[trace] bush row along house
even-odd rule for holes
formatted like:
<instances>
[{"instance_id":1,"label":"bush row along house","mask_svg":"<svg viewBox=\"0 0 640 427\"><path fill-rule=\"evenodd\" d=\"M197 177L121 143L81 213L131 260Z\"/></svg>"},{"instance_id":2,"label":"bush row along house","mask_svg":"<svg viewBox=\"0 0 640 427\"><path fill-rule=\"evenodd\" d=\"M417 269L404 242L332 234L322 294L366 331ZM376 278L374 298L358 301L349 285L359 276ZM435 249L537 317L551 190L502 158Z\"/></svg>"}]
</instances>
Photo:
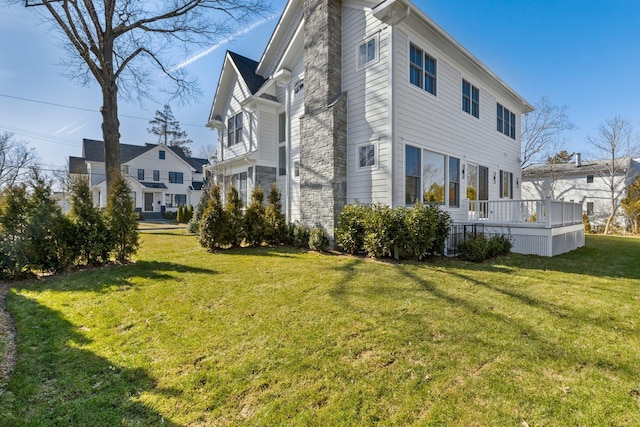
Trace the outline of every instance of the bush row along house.
<instances>
[{"instance_id":1,"label":"bush row along house","mask_svg":"<svg viewBox=\"0 0 640 427\"><path fill-rule=\"evenodd\" d=\"M143 146L124 144L120 144L121 158L121 169L132 191L132 196L136 210L146 213L158 213L177 210L179 205L198 205L204 180L204 166L208 164L208 159L187 157L181 148L156 144L147 144ZM82 157L69 157L69 174L87 176L94 195L95 204L101 207L106 207L106 181L104 157L104 142L84 138L82 149Z\"/></svg>"},{"instance_id":2,"label":"bush row along house","mask_svg":"<svg viewBox=\"0 0 640 427\"><path fill-rule=\"evenodd\" d=\"M640 172L640 160L628 157L617 159L618 165L612 169L610 160L582 161L580 153L576 153L575 161L567 163L534 165L528 167L523 170L522 184L522 197L526 199L546 198L570 200L580 203L582 211L586 213L593 228L598 229L604 227L611 212L611 184L613 184L615 202L618 207L625 194L625 189ZM614 224L625 230L629 224L624 210L619 207L614 218Z\"/></svg>"},{"instance_id":3,"label":"bush row along house","mask_svg":"<svg viewBox=\"0 0 640 427\"><path fill-rule=\"evenodd\" d=\"M322 226L332 237L340 209L347 203L382 203L393 207L410 206L419 200L440 203L456 222L481 221L503 227L508 222L524 223L520 201L522 176L520 167L521 115L534 110L531 105L412 3L407 0L387 0L382 2L363 0L289 0L261 58L257 61L232 52L226 54L207 125L218 131L218 163L208 168L219 182L236 185L245 203L255 185L267 189L274 181L282 194L286 219L310 226ZM533 243L515 244L515 251L550 255L582 244L576 227L559 232L572 234L570 245L557 250L527 248ZM491 201L505 202L510 215L493 218ZM543 237L551 243L557 230Z\"/></svg>"}]
</instances>

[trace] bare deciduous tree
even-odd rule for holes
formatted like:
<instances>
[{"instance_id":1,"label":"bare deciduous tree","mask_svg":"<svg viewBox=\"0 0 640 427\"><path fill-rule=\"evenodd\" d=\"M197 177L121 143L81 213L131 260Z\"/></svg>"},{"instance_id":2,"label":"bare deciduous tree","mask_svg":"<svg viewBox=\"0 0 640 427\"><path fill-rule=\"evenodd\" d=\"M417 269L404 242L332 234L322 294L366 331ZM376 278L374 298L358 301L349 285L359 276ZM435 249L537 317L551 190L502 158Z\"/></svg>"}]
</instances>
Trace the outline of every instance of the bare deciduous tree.
<instances>
[{"instance_id":1,"label":"bare deciduous tree","mask_svg":"<svg viewBox=\"0 0 640 427\"><path fill-rule=\"evenodd\" d=\"M37 157L34 150L27 147L26 143L20 141L16 141L13 134L8 132L2 132L0 135L0 192L12 185L26 175L37 166Z\"/></svg>"},{"instance_id":2,"label":"bare deciduous tree","mask_svg":"<svg viewBox=\"0 0 640 427\"><path fill-rule=\"evenodd\" d=\"M66 64L69 75L85 84L97 82L102 92L102 129L105 146L105 162L108 189L116 176L120 176L120 125L118 117L118 98L141 100L149 96L154 83L155 70L159 70L173 83L168 91L173 96L185 101L199 93L194 81L189 79L180 65L190 54L193 47L210 44L232 33L237 25L266 10L262 0L184 0L162 1L127 0L38 0L32 9L41 12L44 19L52 24L52 28L62 35L61 40L68 53ZM17 0L4 0L10 3L24 3Z\"/></svg>"},{"instance_id":3,"label":"bare deciduous tree","mask_svg":"<svg viewBox=\"0 0 640 427\"><path fill-rule=\"evenodd\" d=\"M543 163L545 158L560 151L561 147L565 144L565 140L561 138L561 132L575 128L574 124L570 122L567 112L567 107L554 105L547 98L543 97L536 103L534 112L523 115L521 127L522 131L522 152L521 167L525 167L534 163Z\"/></svg>"},{"instance_id":4,"label":"bare deciduous tree","mask_svg":"<svg viewBox=\"0 0 640 427\"><path fill-rule=\"evenodd\" d=\"M631 122L616 115L599 126L597 137L588 137L587 141L595 150L591 157L604 160L604 162L598 162L598 167L594 167L594 171L604 182L610 194L610 213L606 223L604 233L608 234L619 206L618 193L627 178L627 169L629 165L629 159L638 154L638 142Z\"/></svg>"}]
</instances>

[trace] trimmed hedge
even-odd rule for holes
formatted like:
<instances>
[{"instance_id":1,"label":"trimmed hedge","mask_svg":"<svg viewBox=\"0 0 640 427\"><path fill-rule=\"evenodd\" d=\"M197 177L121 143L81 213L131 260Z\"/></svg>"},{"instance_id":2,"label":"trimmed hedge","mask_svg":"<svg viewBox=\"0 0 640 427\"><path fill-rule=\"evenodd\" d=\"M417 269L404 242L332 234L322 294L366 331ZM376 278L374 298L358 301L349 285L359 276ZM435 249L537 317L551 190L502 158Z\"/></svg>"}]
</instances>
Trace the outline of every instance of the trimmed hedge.
<instances>
[{"instance_id":1,"label":"trimmed hedge","mask_svg":"<svg viewBox=\"0 0 640 427\"><path fill-rule=\"evenodd\" d=\"M421 259L430 254L443 254L451 223L450 216L436 205L416 203L412 208L400 207L394 209L389 206L375 203L367 205L353 204L345 206L340 214L336 231L336 243L339 248L351 254L363 253L370 257L376 258L393 256L398 257L402 256Z\"/></svg>"},{"instance_id":2,"label":"trimmed hedge","mask_svg":"<svg viewBox=\"0 0 640 427\"><path fill-rule=\"evenodd\" d=\"M470 236L458 244L458 252L460 259L473 262L480 262L487 259L509 254L512 247L511 239L505 235L495 235L487 239L484 235L480 234L475 236Z\"/></svg>"}]
</instances>

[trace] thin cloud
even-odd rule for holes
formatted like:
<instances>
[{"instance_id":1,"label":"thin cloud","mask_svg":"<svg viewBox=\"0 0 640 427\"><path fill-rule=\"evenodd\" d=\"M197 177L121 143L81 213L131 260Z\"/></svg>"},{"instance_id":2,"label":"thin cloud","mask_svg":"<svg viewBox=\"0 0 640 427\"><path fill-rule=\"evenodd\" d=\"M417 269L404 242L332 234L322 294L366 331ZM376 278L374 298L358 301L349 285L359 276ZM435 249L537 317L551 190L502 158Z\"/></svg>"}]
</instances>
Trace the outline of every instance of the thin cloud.
<instances>
[{"instance_id":1,"label":"thin cloud","mask_svg":"<svg viewBox=\"0 0 640 427\"><path fill-rule=\"evenodd\" d=\"M269 17L263 18L236 32L224 39L213 45L205 50L198 53L187 59L173 68L173 71L181 69L212 53L224 45L245 34L251 31L261 25L274 19L275 15Z\"/></svg>"}]
</instances>

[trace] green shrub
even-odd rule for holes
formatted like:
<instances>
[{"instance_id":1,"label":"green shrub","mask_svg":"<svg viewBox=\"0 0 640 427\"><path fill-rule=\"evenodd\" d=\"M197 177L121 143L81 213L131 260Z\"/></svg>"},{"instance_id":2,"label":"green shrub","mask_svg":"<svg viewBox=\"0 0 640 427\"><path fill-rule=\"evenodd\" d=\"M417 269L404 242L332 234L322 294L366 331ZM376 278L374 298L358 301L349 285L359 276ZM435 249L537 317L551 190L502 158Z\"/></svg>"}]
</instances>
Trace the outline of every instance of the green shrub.
<instances>
[{"instance_id":1,"label":"green shrub","mask_svg":"<svg viewBox=\"0 0 640 427\"><path fill-rule=\"evenodd\" d=\"M446 246L446 241L449 235L452 223L451 216L436 205L431 205L430 209L433 213L435 220L435 237L434 239L432 253L437 254L443 254Z\"/></svg>"},{"instance_id":2,"label":"green shrub","mask_svg":"<svg viewBox=\"0 0 640 427\"><path fill-rule=\"evenodd\" d=\"M163 213L163 218L167 220L177 220L177 212L173 211L167 211Z\"/></svg>"},{"instance_id":3,"label":"green shrub","mask_svg":"<svg viewBox=\"0 0 640 427\"><path fill-rule=\"evenodd\" d=\"M199 231L198 235L200 244L210 252L214 251L217 248L221 247L226 229L226 217L225 212L222 206L220 195L220 188L215 185L210 188L210 196L208 199L208 206L204 211L199 221Z\"/></svg>"},{"instance_id":4,"label":"green shrub","mask_svg":"<svg viewBox=\"0 0 640 427\"><path fill-rule=\"evenodd\" d=\"M192 205L191 205L187 208L185 205L183 212L183 219L182 223L187 223L192 219L193 215L194 209Z\"/></svg>"},{"instance_id":5,"label":"green shrub","mask_svg":"<svg viewBox=\"0 0 640 427\"><path fill-rule=\"evenodd\" d=\"M137 216L130 196L131 190L124 177L119 176L112 181L107 202L107 207L105 212L105 216L114 254L117 261L122 262L127 260L136 253L139 246Z\"/></svg>"},{"instance_id":6,"label":"green shrub","mask_svg":"<svg viewBox=\"0 0 640 427\"><path fill-rule=\"evenodd\" d=\"M97 265L108 261L112 246L109 234L103 213L98 207L94 205L92 192L87 178L82 177L74 179L71 189L71 208L69 213L69 217L75 226L77 231L77 241L79 256L79 263L83 265Z\"/></svg>"},{"instance_id":7,"label":"green shrub","mask_svg":"<svg viewBox=\"0 0 640 427\"><path fill-rule=\"evenodd\" d=\"M404 216L404 220L406 231L406 238L405 243L402 248L405 254L420 259L424 257L428 252L432 252L436 238L437 214L438 208L434 205L427 205L420 203L415 203L413 208L406 211Z\"/></svg>"},{"instance_id":8,"label":"green shrub","mask_svg":"<svg viewBox=\"0 0 640 427\"><path fill-rule=\"evenodd\" d=\"M25 277L28 273L28 262L26 253L28 242L25 232L25 228L28 221L28 206L29 200L25 184L18 184L9 187L3 192L0 198L0 278L9 279L14 279Z\"/></svg>"},{"instance_id":9,"label":"green shrub","mask_svg":"<svg viewBox=\"0 0 640 427\"><path fill-rule=\"evenodd\" d=\"M28 204L28 220L24 230L27 243L25 250L28 266L32 271L51 272L59 272L69 267L75 258L73 250L77 247L72 240L75 234L69 230L71 224L64 215L55 200L50 186L46 184L44 180L37 176L33 178L32 189Z\"/></svg>"},{"instance_id":10,"label":"green shrub","mask_svg":"<svg viewBox=\"0 0 640 427\"><path fill-rule=\"evenodd\" d=\"M492 258L509 254L512 247L512 243L510 238L506 235L495 235L490 237L488 241L487 254L487 258Z\"/></svg>"},{"instance_id":11,"label":"green shrub","mask_svg":"<svg viewBox=\"0 0 640 427\"><path fill-rule=\"evenodd\" d=\"M480 262L487 258L488 246L488 240L482 235L478 235L474 237L469 237L458 244L458 251L460 259L475 262Z\"/></svg>"},{"instance_id":12,"label":"green shrub","mask_svg":"<svg viewBox=\"0 0 640 427\"><path fill-rule=\"evenodd\" d=\"M251 201L245 212L244 218L245 240L249 246L260 246L264 240L265 224L265 208L263 204L264 196L264 192L261 188L256 186L253 191L251 197Z\"/></svg>"},{"instance_id":13,"label":"green shrub","mask_svg":"<svg viewBox=\"0 0 640 427\"><path fill-rule=\"evenodd\" d=\"M224 245L230 245L233 247L238 247L242 243L244 231L243 222L243 218L242 203L239 197L239 193L235 187L231 186L227 191L227 195L225 209L226 223L227 221L223 242Z\"/></svg>"},{"instance_id":14,"label":"green shrub","mask_svg":"<svg viewBox=\"0 0 640 427\"><path fill-rule=\"evenodd\" d=\"M348 253L353 254L362 252L364 243L365 231L365 219L371 207L364 205L356 204L345 205L340 213L338 220L338 225L335 231L336 246L342 249Z\"/></svg>"},{"instance_id":15,"label":"green shrub","mask_svg":"<svg viewBox=\"0 0 640 427\"><path fill-rule=\"evenodd\" d=\"M291 224L293 227L293 243L295 247L302 248L309 248L310 230L305 226L301 224Z\"/></svg>"},{"instance_id":16,"label":"green shrub","mask_svg":"<svg viewBox=\"0 0 640 427\"><path fill-rule=\"evenodd\" d=\"M271 245L276 245L282 243L284 239L286 231L286 220L282 212L281 195L274 182L271 186L268 198L268 204L265 210L265 227L264 238L267 243Z\"/></svg>"},{"instance_id":17,"label":"green shrub","mask_svg":"<svg viewBox=\"0 0 640 427\"><path fill-rule=\"evenodd\" d=\"M184 222L183 215L183 206L180 204L178 207L176 214L176 220L178 223L182 223Z\"/></svg>"},{"instance_id":18,"label":"green shrub","mask_svg":"<svg viewBox=\"0 0 640 427\"><path fill-rule=\"evenodd\" d=\"M584 226L584 230L585 234L588 234L592 232L590 221L588 216L586 213L582 213L582 218Z\"/></svg>"},{"instance_id":19,"label":"green shrub","mask_svg":"<svg viewBox=\"0 0 640 427\"><path fill-rule=\"evenodd\" d=\"M193 212L192 218L188 223L187 228L188 232L194 234L198 234L200 227L200 220L204 212L208 206L209 201L210 197L209 192L209 185L203 185L201 192L201 196Z\"/></svg>"},{"instance_id":20,"label":"green shrub","mask_svg":"<svg viewBox=\"0 0 640 427\"><path fill-rule=\"evenodd\" d=\"M309 249L317 251L325 251L329 245L329 241L328 237L326 233L322 228L318 227L313 227L309 233Z\"/></svg>"}]
</instances>

